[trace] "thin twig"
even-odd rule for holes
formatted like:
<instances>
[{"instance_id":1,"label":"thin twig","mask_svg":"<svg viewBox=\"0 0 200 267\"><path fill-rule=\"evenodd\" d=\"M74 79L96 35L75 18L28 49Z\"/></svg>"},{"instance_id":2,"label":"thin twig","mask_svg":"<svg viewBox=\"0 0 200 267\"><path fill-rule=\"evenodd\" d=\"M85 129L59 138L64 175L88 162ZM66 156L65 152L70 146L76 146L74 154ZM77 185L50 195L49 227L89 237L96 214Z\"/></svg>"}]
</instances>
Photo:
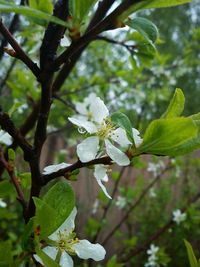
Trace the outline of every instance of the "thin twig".
<instances>
[{"instance_id":1,"label":"thin twig","mask_svg":"<svg viewBox=\"0 0 200 267\"><path fill-rule=\"evenodd\" d=\"M18 43L14 38L12 35L3 23L1 19L0 21L0 31L1 33L8 42L12 47L13 48L15 53L14 56L15 57L21 60L32 72L36 77L39 80L40 70L36 63L33 62L24 51Z\"/></svg>"},{"instance_id":2,"label":"thin twig","mask_svg":"<svg viewBox=\"0 0 200 267\"><path fill-rule=\"evenodd\" d=\"M149 238L141 245L132 250L129 254L124 257L121 262L125 263L127 262L133 257L139 254L147 249L152 242L156 240L170 228L175 223L173 220L173 218L171 218L164 226L160 228ZM194 198L190 201L189 205L193 204L194 203L199 200L200 196L200 192L198 192ZM187 211L188 207L188 205L187 203L187 207L182 208L181 211L182 212L183 212Z\"/></svg>"},{"instance_id":3,"label":"thin twig","mask_svg":"<svg viewBox=\"0 0 200 267\"><path fill-rule=\"evenodd\" d=\"M24 211L27 207L27 203L26 203L24 195L22 190L18 179L15 175L14 168L15 167L8 163L4 157L4 156L2 148L0 148L0 161L4 166L8 173L15 188L18 196L17 198L19 202L20 202L23 207Z\"/></svg>"},{"instance_id":4,"label":"thin twig","mask_svg":"<svg viewBox=\"0 0 200 267\"><path fill-rule=\"evenodd\" d=\"M120 220L107 236L106 236L102 242L102 245L105 245L110 239L114 234L128 218L129 216L132 212L141 202L147 194L149 191L158 181L163 175L166 171L168 171L171 167L168 163L167 166L163 169L161 173L155 177L153 181L146 187L140 195L138 199L131 205L130 206L126 213Z\"/></svg>"}]
</instances>

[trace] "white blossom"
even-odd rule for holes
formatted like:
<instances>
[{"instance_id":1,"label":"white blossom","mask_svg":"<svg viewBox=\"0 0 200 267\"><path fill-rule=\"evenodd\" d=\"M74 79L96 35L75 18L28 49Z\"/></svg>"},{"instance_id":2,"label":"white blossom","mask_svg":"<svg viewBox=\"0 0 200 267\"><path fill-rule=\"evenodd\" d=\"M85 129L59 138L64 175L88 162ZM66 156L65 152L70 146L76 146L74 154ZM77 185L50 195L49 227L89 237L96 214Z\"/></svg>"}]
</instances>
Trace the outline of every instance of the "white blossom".
<instances>
[{"instance_id":1,"label":"white blossom","mask_svg":"<svg viewBox=\"0 0 200 267\"><path fill-rule=\"evenodd\" d=\"M147 251L148 256L149 254L148 259L149 260L145 263L144 267L158 267L160 266L157 261L158 261L158 255L157 255L159 251L159 247L154 245L155 244L151 244L149 249Z\"/></svg>"},{"instance_id":2,"label":"white blossom","mask_svg":"<svg viewBox=\"0 0 200 267\"><path fill-rule=\"evenodd\" d=\"M186 220L187 214L186 213L182 213L180 209L176 209L178 210L173 211L173 221L178 225L182 222Z\"/></svg>"},{"instance_id":3,"label":"white blossom","mask_svg":"<svg viewBox=\"0 0 200 267\"><path fill-rule=\"evenodd\" d=\"M96 199L93 204L92 209L92 214L96 214L97 211L99 206L99 199Z\"/></svg>"},{"instance_id":4,"label":"white blossom","mask_svg":"<svg viewBox=\"0 0 200 267\"><path fill-rule=\"evenodd\" d=\"M116 203L116 205L119 209L123 209L127 204L127 201L125 197L119 196L118 196L115 205Z\"/></svg>"},{"instance_id":5,"label":"white blossom","mask_svg":"<svg viewBox=\"0 0 200 267\"><path fill-rule=\"evenodd\" d=\"M99 244L93 244L86 240L79 240L74 232L75 223L74 223L75 217L78 209L74 208L69 216L63 224L52 234L48 237L53 245L49 245L42 249L44 253L46 253L51 259L55 260L60 252L59 265L62 267L74 267L73 261L71 255L76 255L82 259L88 259L90 258L96 261L104 260L106 252L104 248ZM34 256L35 260L42 264L44 264L39 256L35 254Z\"/></svg>"},{"instance_id":6,"label":"white blossom","mask_svg":"<svg viewBox=\"0 0 200 267\"><path fill-rule=\"evenodd\" d=\"M99 165L95 165L94 175L96 179L97 182L106 196L111 199L111 197L108 193L105 186L104 186L103 182L108 182L107 168L103 165L101 164Z\"/></svg>"},{"instance_id":7,"label":"white blossom","mask_svg":"<svg viewBox=\"0 0 200 267\"><path fill-rule=\"evenodd\" d=\"M154 198L157 196L154 188L151 188L149 191L149 197Z\"/></svg>"},{"instance_id":8,"label":"white blossom","mask_svg":"<svg viewBox=\"0 0 200 267\"><path fill-rule=\"evenodd\" d=\"M127 155L111 143L111 140L118 144L120 147L125 148L132 144L128 138L125 130L120 127L116 128L113 124L109 116L109 112L103 101L98 97L94 94L90 94L89 97L85 98L83 102L76 103L76 110L80 113L68 118L71 122L79 127L79 131L82 133L89 132L87 133L94 135L87 138L81 143L77 147L77 152L79 159L83 162L87 162L92 160L96 158L99 150L101 147L102 140L105 144L105 149L108 156L116 163L121 166L126 166L130 164L130 161ZM141 144L142 140L139 135L138 129L132 129L135 143L136 147Z\"/></svg>"},{"instance_id":9,"label":"white blossom","mask_svg":"<svg viewBox=\"0 0 200 267\"><path fill-rule=\"evenodd\" d=\"M0 207L3 208L7 207L7 203L2 200L4 199L0 198Z\"/></svg>"},{"instance_id":10,"label":"white blossom","mask_svg":"<svg viewBox=\"0 0 200 267\"><path fill-rule=\"evenodd\" d=\"M156 163L149 162L148 165L147 171L152 173L154 177L155 177L160 174L162 169L163 169L165 165L164 165L163 161L160 161Z\"/></svg>"},{"instance_id":11,"label":"white blossom","mask_svg":"<svg viewBox=\"0 0 200 267\"><path fill-rule=\"evenodd\" d=\"M4 144L8 146L12 144L12 137L6 132L2 130L0 130L0 143Z\"/></svg>"},{"instance_id":12,"label":"white blossom","mask_svg":"<svg viewBox=\"0 0 200 267\"><path fill-rule=\"evenodd\" d=\"M72 164L63 163L59 163L61 164L57 164L46 166L43 170L43 174L45 175L55 172L59 171L59 170L70 166Z\"/></svg>"}]
</instances>

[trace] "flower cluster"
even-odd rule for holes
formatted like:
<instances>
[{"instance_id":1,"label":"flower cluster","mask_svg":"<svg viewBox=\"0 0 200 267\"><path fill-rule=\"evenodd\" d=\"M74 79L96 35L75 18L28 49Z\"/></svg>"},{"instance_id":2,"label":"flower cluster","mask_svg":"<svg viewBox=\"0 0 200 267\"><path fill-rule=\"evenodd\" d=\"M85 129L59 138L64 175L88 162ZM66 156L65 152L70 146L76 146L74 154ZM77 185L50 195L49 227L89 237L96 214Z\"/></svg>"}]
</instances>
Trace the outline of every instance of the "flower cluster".
<instances>
[{"instance_id":1,"label":"flower cluster","mask_svg":"<svg viewBox=\"0 0 200 267\"><path fill-rule=\"evenodd\" d=\"M147 267L159 267L160 265L158 263L158 255L159 247L158 247L153 244L151 244L150 249L147 250L147 254L149 255L148 258L148 262L146 262L144 266Z\"/></svg>"},{"instance_id":2,"label":"flower cluster","mask_svg":"<svg viewBox=\"0 0 200 267\"><path fill-rule=\"evenodd\" d=\"M74 208L69 216L61 226L53 233L48 237L49 245L43 248L43 252L47 254L51 258L54 260L58 260L61 267L74 267L73 261L71 256L76 255L82 259L88 259L90 258L96 261L99 261L105 258L106 250L99 244L93 244L86 240L79 240L74 232L75 225L74 221L78 209ZM34 257L36 261L44 265L42 260L39 256L35 254Z\"/></svg>"},{"instance_id":3,"label":"flower cluster","mask_svg":"<svg viewBox=\"0 0 200 267\"><path fill-rule=\"evenodd\" d=\"M163 161L159 161L156 163L149 162L148 165L147 171L152 173L154 177L158 176L158 174L159 176L164 167L165 166Z\"/></svg>"},{"instance_id":4,"label":"flower cluster","mask_svg":"<svg viewBox=\"0 0 200 267\"><path fill-rule=\"evenodd\" d=\"M75 107L78 113L78 114L68 118L74 124L79 127L78 129L81 134L87 134L91 135L88 137L77 146L77 154L81 162L88 162L106 153L112 160L120 166L126 166L130 164L130 161L128 157L123 151L124 149L126 150L132 143L128 138L126 132L123 128L115 126L112 121L107 108L102 100L93 93L86 97L83 102L79 102L75 103ZM98 183L107 197L111 198L110 197L106 190L106 189L102 182L108 182L107 170L104 165L99 165L95 166L94 175ZM138 129L132 128L132 131L135 144L137 148L142 142ZM119 146L119 148L115 146Z\"/></svg>"},{"instance_id":5,"label":"flower cluster","mask_svg":"<svg viewBox=\"0 0 200 267\"><path fill-rule=\"evenodd\" d=\"M180 209L176 209L178 210L173 211L173 221L178 225L182 222L186 220L187 214L186 213L182 213Z\"/></svg>"}]
</instances>

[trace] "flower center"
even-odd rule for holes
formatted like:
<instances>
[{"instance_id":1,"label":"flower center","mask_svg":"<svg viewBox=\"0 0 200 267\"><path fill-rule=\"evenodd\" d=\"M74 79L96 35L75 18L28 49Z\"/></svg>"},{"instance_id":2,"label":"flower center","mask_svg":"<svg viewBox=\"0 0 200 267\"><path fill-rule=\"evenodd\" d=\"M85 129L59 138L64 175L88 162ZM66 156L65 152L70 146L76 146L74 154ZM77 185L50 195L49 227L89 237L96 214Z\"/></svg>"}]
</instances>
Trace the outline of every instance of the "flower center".
<instances>
[{"instance_id":1,"label":"flower center","mask_svg":"<svg viewBox=\"0 0 200 267\"><path fill-rule=\"evenodd\" d=\"M79 239L77 238L75 233L72 231L69 233L63 232L59 232L59 235L58 246L61 251L65 250L67 252L71 255L75 255L76 254L73 248L71 247L75 244L79 243Z\"/></svg>"},{"instance_id":2,"label":"flower center","mask_svg":"<svg viewBox=\"0 0 200 267\"><path fill-rule=\"evenodd\" d=\"M100 127L97 132L97 136L101 139L103 139L103 140L109 137L115 129L115 127L109 118L106 118L102 123L100 126Z\"/></svg>"}]
</instances>

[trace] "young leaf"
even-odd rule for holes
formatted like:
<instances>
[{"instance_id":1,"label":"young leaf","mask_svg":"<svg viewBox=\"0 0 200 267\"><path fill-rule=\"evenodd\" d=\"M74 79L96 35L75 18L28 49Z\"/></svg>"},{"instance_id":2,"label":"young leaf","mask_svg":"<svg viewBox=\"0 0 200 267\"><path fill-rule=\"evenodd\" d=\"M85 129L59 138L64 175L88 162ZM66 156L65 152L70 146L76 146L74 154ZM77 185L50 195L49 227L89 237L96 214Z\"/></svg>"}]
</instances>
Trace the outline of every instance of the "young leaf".
<instances>
[{"instance_id":1,"label":"young leaf","mask_svg":"<svg viewBox=\"0 0 200 267\"><path fill-rule=\"evenodd\" d=\"M145 39L148 42L152 44L157 40L158 36L158 30L155 24L154 24L149 20L145 18L139 17L138 17L134 19L130 19L125 23L131 28L132 28L140 33Z\"/></svg>"},{"instance_id":2,"label":"young leaf","mask_svg":"<svg viewBox=\"0 0 200 267\"><path fill-rule=\"evenodd\" d=\"M36 206L36 211L35 226L39 226L40 228L41 233L41 237L46 237L48 236L56 230L65 220L68 217L72 210L75 205L75 200L74 193L72 189L66 181L60 181L55 184L45 195L42 199L34 198L34 202Z\"/></svg>"},{"instance_id":3,"label":"young leaf","mask_svg":"<svg viewBox=\"0 0 200 267\"><path fill-rule=\"evenodd\" d=\"M83 19L88 13L90 9L97 1L98 0L71 0L69 1L70 11L71 15L76 19L77 19L81 22Z\"/></svg>"},{"instance_id":4,"label":"young leaf","mask_svg":"<svg viewBox=\"0 0 200 267\"><path fill-rule=\"evenodd\" d=\"M0 11L3 12L7 12L11 13L12 12L23 15L25 16L34 18L48 22L52 22L59 25L67 27L68 26L67 22L64 21L54 16L49 15L49 14L36 9L31 8L26 6L18 6L14 4L8 3L6 1L0 0Z\"/></svg>"},{"instance_id":5,"label":"young leaf","mask_svg":"<svg viewBox=\"0 0 200 267\"><path fill-rule=\"evenodd\" d=\"M29 0L29 6L32 8L34 8L44 12L49 13L51 14L53 10L53 5L51 0Z\"/></svg>"},{"instance_id":6,"label":"young leaf","mask_svg":"<svg viewBox=\"0 0 200 267\"><path fill-rule=\"evenodd\" d=\"M188 257L189 259L190 267L198 267L198 263L194 253L193 250L193 249L190 243L186 240L184 240L185 245L187 250Z\"/></svg>"},{"instance_id":7,"label":"young leaf","mask_svg":"<svg viewBox=\"0 0 200 267\"><path fill-rule=\"evenodd\" d=\"M57 263L44 252L40 249L38 248L36 248L36 253L41 259L44 264L44 266L49 267L59 267L61 266Z\"/></svg>"},{"instance_id":8,"label":"young leaf","mask_svg":"<svg viewBox=\"0 0 200 267\"><path fill-rule=\"evenodd\" d=\"M11 241L7 240L9 241L1 242L0 243L0 266L9 266L11 265L13 260L12 251L12 246Z\"/></svg>"},{"instance_id":9,"label":"young leaf","mask_svg":"<svg viewBox=\"0 0 200 267\"><path fill-rule=\"evenodd\" d=\"M175 6L187 3L189 3L193 0L144 0L137 3L135 5L133 1L133 5L120 16L120 20L121 18L122 20L126 18L131 14L138 10L142 9L159 8L163 8Z\"/></svg>"},{"instance_id":10,"label":"young leaf","mask_svg":"<svg viewBox=\"0 0 200 267\"><path fill-rule=\"evenodd\" d=\"M146 131L144 137L142 145L139 147L138 151L144 153L154 154L159 155L173 156L185 154L183 153L190 151L190 146L191 146L190 142L193 138L197 138L198 129L192 119L188 118L180 117L182 118L158 119L151 122ZM186 146L184 150L180 150L180 147L185 145Z\"/></svg>"},{"instance_id":11,"label":"young leaf","mask_svg":"<svg viewBox=\"0 0 200 267\"><path fill-rule=\"evenodd\" d=\"M162 116L162 118L171 118L180 116L184 109L185 99L184 95L181 89L177 88L174 94L166 111Z\"/></svg>"},{"instance_id":12,"label":"young leaf","mask_svg":"<svg viewBox=\"0 0 200 267\"><path fill-rule=\"evenodd\" d=\"M116 112L111 115L111 119L114 124L122 128L126 131L127 135L127 136L131 142L133 142L134 145L134 142L132 130L132 126L130 121L128 117L124 114L120 112Z\"/></svg>"}]
</instances>

